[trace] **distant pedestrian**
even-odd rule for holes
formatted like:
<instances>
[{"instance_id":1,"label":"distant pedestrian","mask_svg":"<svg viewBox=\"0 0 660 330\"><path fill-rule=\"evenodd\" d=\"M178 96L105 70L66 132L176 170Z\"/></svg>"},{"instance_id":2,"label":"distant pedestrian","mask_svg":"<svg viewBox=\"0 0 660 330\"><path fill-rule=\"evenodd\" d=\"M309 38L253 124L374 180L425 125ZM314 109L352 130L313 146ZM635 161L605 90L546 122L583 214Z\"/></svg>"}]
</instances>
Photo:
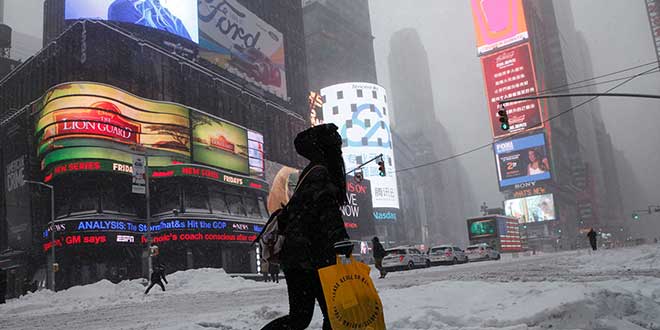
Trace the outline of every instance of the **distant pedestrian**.
<instances>
[{"instance_id":1,"label":"distant pedestrian","mask_svg":"<svg viewBox=\"0 0 660 330\"><path fill-rule=\"evenodd\" d=\"M593 230L595 229L591 228L587 235L588 238L592 249L594 251L598 250L597 249L597 233Z\"/></svg>"},{"instance_id":2,"label":"distant pedestrian","mask_svg":"<svg viewBox=\"0 0 660 330\"><path fill-rule=\"evenodd\" d=\"M1 268L0 269L0 304L4 304L5 302L6 291L7 285L7 275L5 270Z\"/></svg>"},{"instance_id":3,"label":"distant pedestrian","mask_svg":"<svg viewBox=\"0 0 660 330\"><path fill-rule=\"evenodd\" d=\"M269 270L270 266L269 262L263 259L261 261L261 271L263 278L264 282L269 282Z\"/></svg>"},{"instance_id":4,"label":"distant pedestrian","mask_svg":"<svg viewBox=\"0 0 660 330\"><path fill-rule=\"evenodd\" d=\"M373 248L372 248L374 260L375 262L375 267L379 270L380 274L379 278L383 278L385 277L387 273L384 269L382 265L383 258L386 256L386 252L382 245L379 241L378 237L374 237L372 240Z\"/></svg>"},{"instance_id":5,"label":"distant pedestrian","mask_svg":"<svg viewBox=\"0 0 660 330\"><path fill-rule=\"evenodd\" d=\"M279 283L279 275L280 269L279 264L275 263L271 263L270 265L269 263L269 270L272 282Z\"/></svg>"},{"instance_id":6,"label":"distant pedestrian","mask_svg":"<svg viewBox=\"0 0 660 330\"><path fill-rule=\"evenodd\" d=\"M153 271L151 275L151 283L145 292L145 296L150 291L153 286L157 284L161 287L162 291L165 291L165 287L162 281L163 281L167 284L168 283L165 277L164 268L164 266L160 265L153 269Z\"/></svg>"}]
</instances>

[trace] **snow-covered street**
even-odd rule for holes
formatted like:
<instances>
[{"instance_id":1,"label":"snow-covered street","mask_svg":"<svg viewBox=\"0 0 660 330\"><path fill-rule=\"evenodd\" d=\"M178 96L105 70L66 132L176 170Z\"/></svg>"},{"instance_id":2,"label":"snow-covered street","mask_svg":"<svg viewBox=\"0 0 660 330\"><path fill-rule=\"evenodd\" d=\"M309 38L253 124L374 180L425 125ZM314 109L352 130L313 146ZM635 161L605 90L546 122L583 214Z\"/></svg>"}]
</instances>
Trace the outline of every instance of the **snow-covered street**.
<instances>
[{"instance_id":1,"label":"snow-covered street","mask_svg":"<svg viewBox=\"0 0 660 330\"><path fill-rule=\"evenodd\" d=\"M507 256L502 260L390 273L385 280L377 279L377 273L371 272L383 302L388 329L503 329L512 330L535 329L660 329L660 245L647 245L641 247L599 251L591 256L586 250L514 258ZM55 293L43 291L0 305L0 329L258 329L272 319L287 312L285 284L264 283L229 277L217 269L201 269L171 274L166 293L156 287L147 297L143 295L144 287L140 280L123 282L117 285L104 281ZM317 310L311 329L320 329L320 311Z\"/></svg>"}]
</instances>

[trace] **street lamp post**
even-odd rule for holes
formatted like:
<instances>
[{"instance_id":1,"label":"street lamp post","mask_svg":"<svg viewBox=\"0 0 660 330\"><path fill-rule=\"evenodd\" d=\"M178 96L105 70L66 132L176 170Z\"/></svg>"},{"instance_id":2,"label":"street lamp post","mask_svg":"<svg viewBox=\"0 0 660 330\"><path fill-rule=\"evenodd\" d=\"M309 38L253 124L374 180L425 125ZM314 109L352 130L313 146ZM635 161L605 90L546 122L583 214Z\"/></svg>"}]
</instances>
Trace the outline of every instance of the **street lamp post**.
<instances>
[{"instance_id":1,"label":"street lamp post","mask_svg":"<svg viewBox=\"0 0 660 330\"><path fill-rule=\"evenodd\" d=\"M51 219L50 223L51 243L51 259L50 270L48 273L50 276L50 280L51 290L55 292L55 272L54 268L55 260L55 216L54 187L55 186L36 181L28 180L24 180L24 182L28 183L42 186L50 189L50 193Z\"/></svg>"}]
</instances>

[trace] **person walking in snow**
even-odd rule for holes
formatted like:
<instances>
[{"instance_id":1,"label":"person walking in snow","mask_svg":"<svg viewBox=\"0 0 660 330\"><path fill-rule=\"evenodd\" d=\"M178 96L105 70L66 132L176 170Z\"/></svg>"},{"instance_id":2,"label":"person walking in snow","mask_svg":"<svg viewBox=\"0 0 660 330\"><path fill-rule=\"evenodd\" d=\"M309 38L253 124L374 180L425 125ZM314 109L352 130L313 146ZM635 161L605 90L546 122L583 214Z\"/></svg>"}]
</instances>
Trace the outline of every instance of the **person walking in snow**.
<instances>
[{"instance_id":1,"label":"person walking in snow","mask_svg":"<svg viewBox=\"0 0 660 330\"><path fill-rule=\"evenodd\" d=\"M597 234L592 227L589 232L587 234L592 250L595 251L597 250Z\"/></svg>"},{"instance_id":2,"label":"person walking in snow","mask_svg":"<svg viewBox=\"0 0 660 330\"><path fill-rule=\"evenodd\" d=\"M384 278L385 277L387 273L384 269L382 265L383 258L386 256L386 252L382 245L379 241L378 237L373 237L372 242L373 246L372 250L375 263L375 267L380 271L380 278Z\"/></svg>"},{"instance_id":3,"label":"person walking in snow","mask_svg":"<svg viewBox=\"0 0 660 330\"><path fill-rule=\"evenodd\" d=\"M263 259L261 261L261 271L264 281L265 282L269 282L269 270L270 266L269 262Z\"/></svg>"},{"instance_id":4,"label":"person walking in snow","mask_svg":"<svg viewBox=\"0 0 660 330\"><path fill-rule=\"evenodd\" d=\"M7 285L7 274L5 270L1 268L0 269L0 304L4 304L5 302L6 291Z\"/></svg>"},{"instance_id":5,"label":"person walking in snow","mask_svg":"<svg viewBox=\"0 0 660 330\"><path fill-rule=\"evenodd\" d=\"M315 302L319 303L323 316L323 330L332 330L318 270L336 263L337 254L350 256L354 246L348 241L349 237L345 229L340 207L347 204L345 170L341 149L342 141L335 124L323 124L308 129L298 134L294 141L296 151L311 162L301 173L299 183L291 199L278 218L279 233L285 238L280 256L280 265L286 278L289 303L289 314L267 324L262 330L272 330L291 329L302 330L308 327L314 314Z\"/></svg>"},{"instance_id":6,"label":"person walking in snow","mask_svg":"<svg viewBox=\"0 0 660 330\"><path fill-rule=\"evenodd\" d=\"M145 295L149 293L153 286L157 284L161 287L162 291L165 291L165 287L162 281L163 281L167 284L168 283L165 277L164 269L164 265L159 265L153 269L153 271L151 275L151 283L145 292Z\"/></svg>"},{"instance_id":7,"label":"person walking in snow","mask_svg":"<svg viewBox=\"0 0 660 330\"><path fill-rule=\"evenodd\" d=\"M279 276L280 268L279 264L275 263L271 263L269 266L269 270L272 282L279 283Z\"/></svg>"}]
</instances>

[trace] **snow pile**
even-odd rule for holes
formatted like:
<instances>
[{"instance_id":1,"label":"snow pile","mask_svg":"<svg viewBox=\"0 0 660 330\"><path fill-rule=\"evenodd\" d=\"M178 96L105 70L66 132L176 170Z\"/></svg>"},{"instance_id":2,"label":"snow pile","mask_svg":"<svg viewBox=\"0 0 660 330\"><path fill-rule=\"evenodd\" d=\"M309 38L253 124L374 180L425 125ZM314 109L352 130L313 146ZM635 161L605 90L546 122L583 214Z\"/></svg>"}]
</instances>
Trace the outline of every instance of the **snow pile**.
<instances>
[{"instance_id":1,"label":"snow pile","mask_svg":"<svg viewBox=\"0 0 660 330\"><path fill-rule=\"evenodd\" d=\"M43 290L23 296L4 305L0 305L0 313L13 314L21 314L30 313L47 314L59 312L74 312L125 304L147 302L160 299L164 295L183 295L209 291L220 293L263 288L271 285L228 276L222 269L203 268L199 269L176 272L167 276L166 292L162 292L159 286L154 286L148 295L144 296L146 281L142 279L129 280L114 284L107 280L103 280L89 285L77 286L55 293L48 290Z\"/></svg>"},{"instance_id":2,"label":"snow pile","mask_svg":"<svg viewBox=\"0 0 660 330\"><path fill-rule=\"evenodd\" d=\"M599 251L590 254L587 250L548 254L392 273L385 279L379 279L376 270L371 273L382 300L388 329L405 330L539 330L543 329L628 330L660 330L660 246L647 246ZM193 330L216 329L232 330L259 329L275 318L289 312L285 284L264 283L230 277L219 269L199 269L180 272L168 276L167 293L156 286L148 296L143 295L144 285L141 280L127 281L116 284L104 281L55 293L45 291L29 295L0 306L0 329L152 329ZM310 329L321 328L321 313L317 308Z\"/></svg>"},{"instance_id":3,"label":"snow pile","mask_svg":"<svg viewBox=\"0 0 660 330\"><path fill-rule=\"evenodd\" d=\"M541 285L532 282L520 283L452 282L446 281L398 290L387 290L381 292L388 328L406 330L434 329L453 330L500 329L512 330L535 329L618 329L622 330L645 329L660 329L660 296L652 293L660 284L660 280L654 279L643 283L628 283L633 288L625 288L616 281L600 282L596 285L552 282Z\"/></svg>"}]
</instances>

